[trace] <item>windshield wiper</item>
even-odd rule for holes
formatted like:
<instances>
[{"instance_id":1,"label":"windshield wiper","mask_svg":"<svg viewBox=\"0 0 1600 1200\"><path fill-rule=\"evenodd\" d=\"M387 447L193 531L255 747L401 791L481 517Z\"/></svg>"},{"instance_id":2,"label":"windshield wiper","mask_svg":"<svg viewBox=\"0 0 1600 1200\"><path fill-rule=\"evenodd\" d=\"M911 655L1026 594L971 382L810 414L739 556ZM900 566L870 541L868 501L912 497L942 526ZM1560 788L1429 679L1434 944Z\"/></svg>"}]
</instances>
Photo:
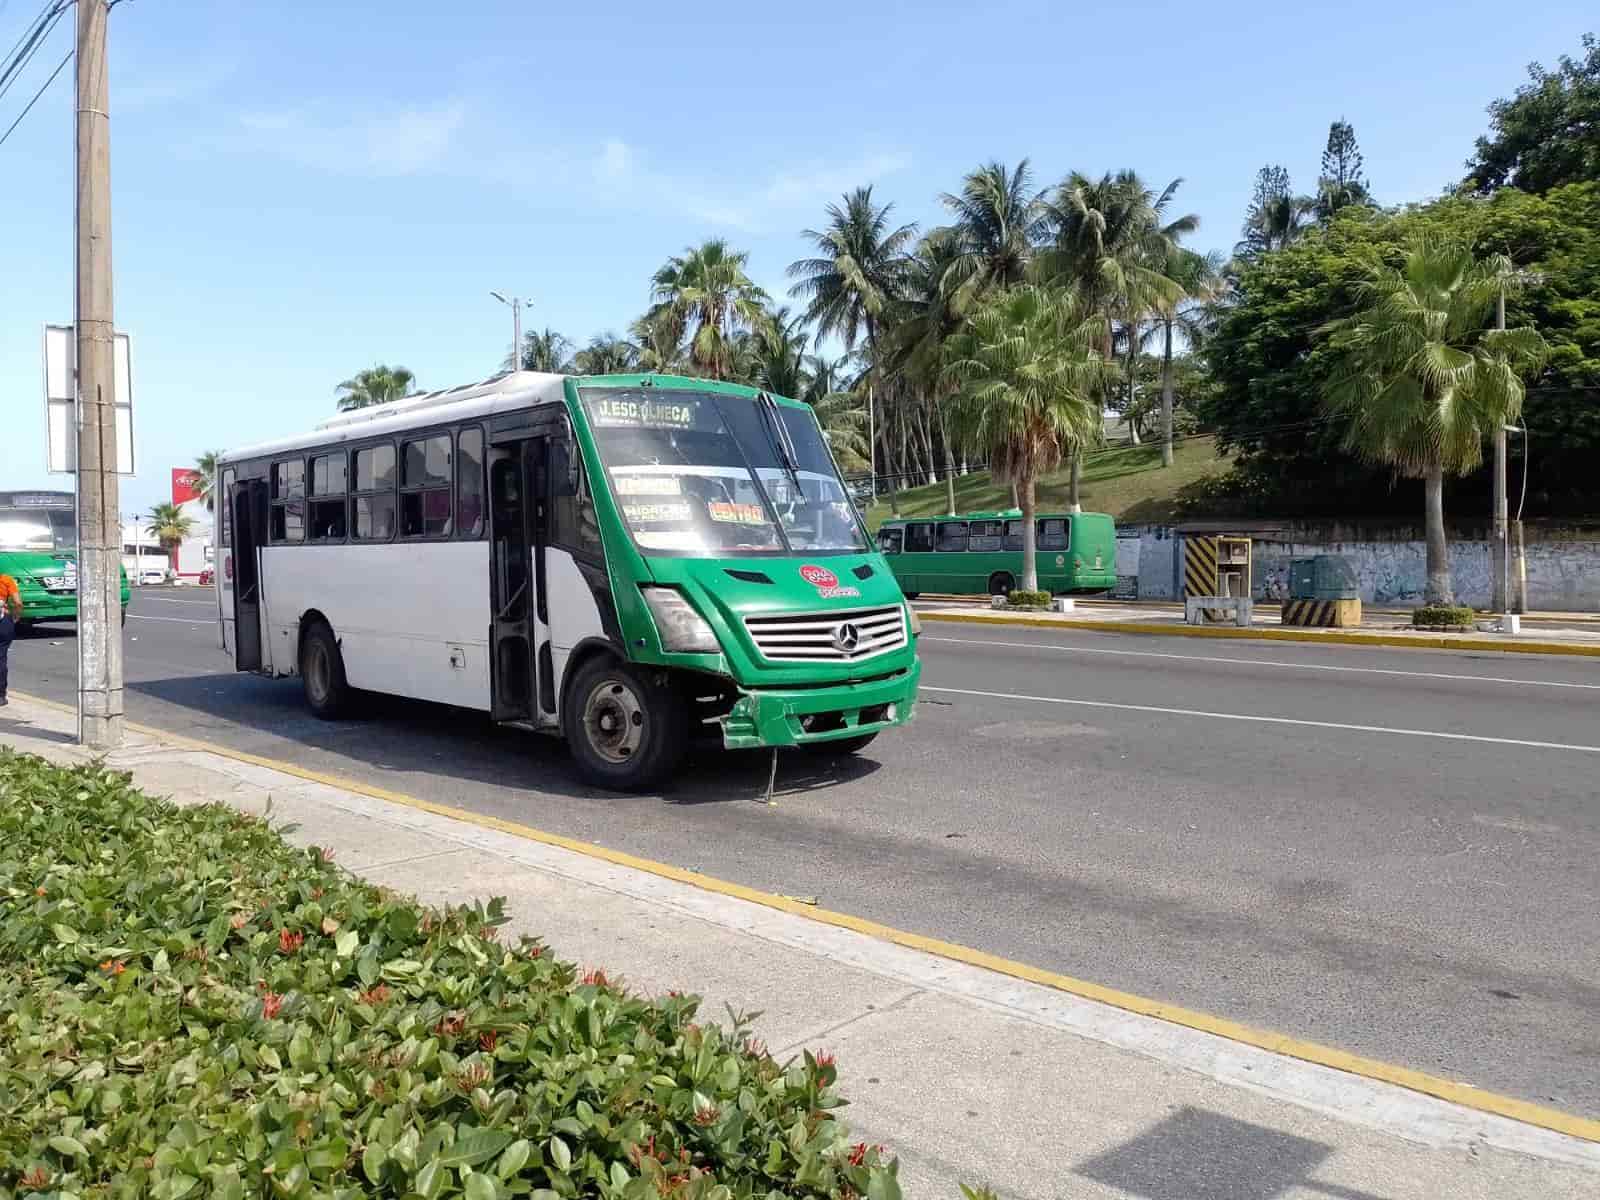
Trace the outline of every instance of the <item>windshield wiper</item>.
<instances>
[{"instance_id":1,"label":"windshield wiper","mask_svg":"<svg viewBox=\"0 0 1600 1200\"><path fill-rule=\"evenodd\" d=\"M788 439L787 431L783 425L780 412L776 403L765 391L758 393L757 404L769 429L769 436L780 463L785 470L794 490L796 502L806 500L798 471L797 455Z\"/></svg>"}]
</instances>

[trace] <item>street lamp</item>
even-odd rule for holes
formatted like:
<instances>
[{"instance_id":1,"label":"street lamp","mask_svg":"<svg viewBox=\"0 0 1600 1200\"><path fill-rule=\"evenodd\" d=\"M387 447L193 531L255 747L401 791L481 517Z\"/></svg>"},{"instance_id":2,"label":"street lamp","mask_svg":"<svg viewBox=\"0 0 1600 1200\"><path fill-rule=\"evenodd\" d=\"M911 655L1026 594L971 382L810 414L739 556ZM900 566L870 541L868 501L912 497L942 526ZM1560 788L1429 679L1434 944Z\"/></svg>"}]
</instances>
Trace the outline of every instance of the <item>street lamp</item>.
<instances>
[{"instance_id":1,"label":"street lamp","mask_svg":"<svg viewBox=\"0 0 1600 1200\"><path fill-rule=\"evenodd\" d=\"M513 327L514 333L511 366L512 371L520 369L522 335L521 330L521 314L525 301L519 297L508 297L498 291L491 290L489 294L499 302L511 308L513 315Z\"/></svg>"}]
</instances>

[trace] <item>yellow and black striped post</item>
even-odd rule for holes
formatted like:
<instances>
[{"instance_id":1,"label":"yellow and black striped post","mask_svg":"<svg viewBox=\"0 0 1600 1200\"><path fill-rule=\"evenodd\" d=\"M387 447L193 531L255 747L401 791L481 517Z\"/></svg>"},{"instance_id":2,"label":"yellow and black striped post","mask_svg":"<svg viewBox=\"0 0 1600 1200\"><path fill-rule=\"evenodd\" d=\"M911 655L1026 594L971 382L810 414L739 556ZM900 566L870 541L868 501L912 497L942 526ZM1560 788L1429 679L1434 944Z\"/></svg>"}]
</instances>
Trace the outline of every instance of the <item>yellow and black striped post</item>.
<instances>
[{"instance_id":1,"label":"yellow and black striped post","mask_svg":"<svg viewBox=\"0 0 1600 1200\"><path fill-rule=\"evenodd\" d=\"M1218 539L1214 537L1188 536L1184 538L1184 598L1217 596L1217 565Z\"/></svg>"},{"instance_id":2,"label":"yellow and black striped post","mask_svg":"<svg viewBox=\"0 0 1600 1200\"><path fill-rule=\"evenodd\" d=\"M1282 611L1282 624L1287 626L1344 628L1361 626L1361 601L1357 599L1331 600L1292 599L1284 601Z\"/></svg>"}]
</instances>

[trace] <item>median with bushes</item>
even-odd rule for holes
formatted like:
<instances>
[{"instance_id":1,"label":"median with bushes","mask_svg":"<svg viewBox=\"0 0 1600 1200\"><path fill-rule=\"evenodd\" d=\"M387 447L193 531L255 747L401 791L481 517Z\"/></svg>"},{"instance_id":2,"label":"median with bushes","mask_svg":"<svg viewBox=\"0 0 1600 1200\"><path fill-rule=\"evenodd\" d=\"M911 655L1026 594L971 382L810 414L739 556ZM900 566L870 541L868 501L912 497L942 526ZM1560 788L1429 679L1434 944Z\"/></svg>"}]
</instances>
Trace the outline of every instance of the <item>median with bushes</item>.
<instances>
[{"instance_id":1,"label":"median with bushes","mask_svg":"<svg viewBox=\"0 0 1600 1200\"><path fill-rule=\"evenodd\" d=\"M881 1148L854 1141L837 1117L836 1066L825 1053L776 1062L735 1017L725 1026L698 1021L695 996L634 996L603 972L560 962L538 939L502 937L503 905L432 911L353 878L321 851L291 848L266 822L220 806L181 809L137 792L123 775L98 767L62 768L0 748L0 1197L44 1194L119 1197L497 1197L728 1200L745 1197L898 1198L897 1168Z\"/></svg>"}]
</instances>

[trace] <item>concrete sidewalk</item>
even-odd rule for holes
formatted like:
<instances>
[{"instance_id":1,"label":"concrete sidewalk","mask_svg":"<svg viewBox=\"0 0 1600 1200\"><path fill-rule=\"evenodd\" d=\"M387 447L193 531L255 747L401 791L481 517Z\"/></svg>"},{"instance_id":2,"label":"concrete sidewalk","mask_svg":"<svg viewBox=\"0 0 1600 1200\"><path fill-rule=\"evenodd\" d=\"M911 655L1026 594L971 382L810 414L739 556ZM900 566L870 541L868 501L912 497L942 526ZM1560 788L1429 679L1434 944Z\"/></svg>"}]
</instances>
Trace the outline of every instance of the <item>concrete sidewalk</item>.
<instances>
[{"instance_id":1,"label":"concrete sidewalk","mask_svg":"<svg viewBox=\"0 0 1600 1200\"><path fill-rule=\"evenodd\" d=\"M1239 639L1304 641L1312 643L1532 653L1600 657L1600 622L1585 614L1554 614L1525 619L1518 635L1483 632L1447 633L1412 630L1409 613L1395 610L1365 611L1360 628L1334 629L1285 626L1281 619L1281 605L1264 602L1256 604L1253 625L1246 629L1226 624L1186 625L1182 604L1171 602L1128 602L1078 599L1071 614L999 611L980 598L922 595L913 605L924 620L964 620L1135 633Z\"/></svg>"},{"instance_id":2,"label":"concrete sidewalk","mask_svg":"<svg viewBox=\"0 0 1600 1200\"><path fill-rule=\"evenodd\" d=\"M516 932L538 933L563 957L604 968L641 991L689 990L704 995L706 1019L719 1019L726 1006L761 1011L755 1030L780 1059L807 1046L837 1053L851 1127L900 1155L906 1195L958 1198L958 1182L986 1183L1013 1197L1133 1197L1148 1200L1403 1200L1591 1197L1600 1193L1600 1125L1570 1118L1576 1136L1309 1062L916 948L909 936L890 941L841 920L809 920L802 905L741 899L737 889L659 865L627 865L624 856L348 782L312 778L309 772L146 731L109 759L147 791L185 803L215 800L299 826L290 840L335 849L338 862L372 881L438 904L505 895ZM0 715L0 744L68 763L87 757L72 741L73 717L60 708L14 697Z\"/></svg>"}]
</instances>

